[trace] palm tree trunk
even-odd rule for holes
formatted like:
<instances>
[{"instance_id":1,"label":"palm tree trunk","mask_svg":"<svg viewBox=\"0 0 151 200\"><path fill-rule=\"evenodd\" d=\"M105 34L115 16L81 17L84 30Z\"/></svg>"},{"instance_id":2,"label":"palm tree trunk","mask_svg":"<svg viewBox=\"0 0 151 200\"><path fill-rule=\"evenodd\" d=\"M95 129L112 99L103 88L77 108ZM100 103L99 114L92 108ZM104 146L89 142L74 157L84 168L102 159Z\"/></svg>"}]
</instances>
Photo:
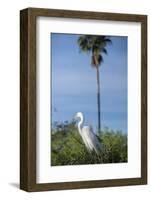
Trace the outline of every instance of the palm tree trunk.
<instances>
[{"instance_id":1,"label":"palm tree trunk","mask_svg":"<svg viewBox=\"0 0 151 200\"><path fill-rule=\"evenodd\" d=\"M97 99L98 113L98 130L99 134L101 130L101 120L100 122L101 118L101 113L100 108L101 110L100 105L100 81L99 70L99 66L96 67L96 73L97 71L96 75L97 73Z\"/></svg>"}]
</instances>

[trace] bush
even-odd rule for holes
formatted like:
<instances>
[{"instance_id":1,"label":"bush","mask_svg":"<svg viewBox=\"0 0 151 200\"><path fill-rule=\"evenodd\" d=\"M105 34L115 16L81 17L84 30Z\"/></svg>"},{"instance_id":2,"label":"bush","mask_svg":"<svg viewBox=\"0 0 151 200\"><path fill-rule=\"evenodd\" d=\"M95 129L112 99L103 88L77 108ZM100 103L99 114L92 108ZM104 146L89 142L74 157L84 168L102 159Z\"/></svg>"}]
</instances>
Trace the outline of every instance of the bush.
<instances>
[{"instance_id":1,"label":"bush","mask_svg":"<svg viewBox=\"0 0 151 200\"><path fill-rule=\"evenodd\" d=\"M90 153L87 150L78 132L77 128L73 122L69 123L66 121L66 122L61 124L57 123L56 122L53 126L51 138L51 165L53 166L70 165L93 164L102 163L118 163L127 162L127 135L119 131L113 131L106 128L97 136L102 146L99 156L94 152Z\"/></svg>"}]
</instances>

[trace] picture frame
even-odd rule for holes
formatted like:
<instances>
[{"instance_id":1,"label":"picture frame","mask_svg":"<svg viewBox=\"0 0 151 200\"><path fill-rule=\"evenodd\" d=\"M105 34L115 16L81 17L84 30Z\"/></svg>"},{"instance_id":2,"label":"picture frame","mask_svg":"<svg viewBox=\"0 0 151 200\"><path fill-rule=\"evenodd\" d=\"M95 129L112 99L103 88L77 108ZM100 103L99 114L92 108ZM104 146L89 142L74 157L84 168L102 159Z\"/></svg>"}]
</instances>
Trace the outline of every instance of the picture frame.
<instances>
[{"instance_id":1,"label":"picture frame","mask_svg":"<svg viewBox=\"0 0 151 200\"><path fill-rule=\"evenodd\" d=\"M20 189L30 192L39 191L57 190L74 189L88 188L111 187L117 186L140 185L147 184L147 15L126 14L112 13L96 12L84 11L62 10L35 8L28 8L20 11ZM37 183L37 160L38 156L37 143L37 114L38 116L37 107L38 98L37 93L38 82L37 57L38 57L37 50L37 19L44 16L44 20L50 18L56 19L58 18L62 20L67 19L72 23L72 20L87 20L101 22L99 21L119 23L120 22L121 24L125 22L131 24L131 26L136 23L140 23L140 30L141 34L140 39L140 47L141 57L140 61L141 71L141 96L140 100L141 104L140 106L141 112L140 150L140 177L118 178L97 180L96 179L73 181L74 180L68 181L47 182ZM139 127L139 124L135 125Z\"/></svg>"}]
</instances>

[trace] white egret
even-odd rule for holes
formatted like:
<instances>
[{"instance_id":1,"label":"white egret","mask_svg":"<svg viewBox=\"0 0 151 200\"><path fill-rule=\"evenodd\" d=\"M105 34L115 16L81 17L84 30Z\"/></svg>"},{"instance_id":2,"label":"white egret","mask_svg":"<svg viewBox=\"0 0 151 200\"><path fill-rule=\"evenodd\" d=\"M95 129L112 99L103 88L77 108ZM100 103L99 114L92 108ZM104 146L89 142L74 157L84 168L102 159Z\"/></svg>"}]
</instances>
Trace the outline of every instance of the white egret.
<instances>
[{"instance_id":1,"label":"white egret","mask_svg":"<svg viewBox=\"0 0 151 200\"><path fill-rule=\"evenodd\" d=\"M81 136L84 143L88 151L91 152L95 151L98 156L99 154L99 152L101 148L101 145L91 126L83 126L84 122L84 116L82 112L77 112L75 116L75 120L80 119L80 121L78 121L78 129L80 136Z\"/></svg>"}]
</instances>

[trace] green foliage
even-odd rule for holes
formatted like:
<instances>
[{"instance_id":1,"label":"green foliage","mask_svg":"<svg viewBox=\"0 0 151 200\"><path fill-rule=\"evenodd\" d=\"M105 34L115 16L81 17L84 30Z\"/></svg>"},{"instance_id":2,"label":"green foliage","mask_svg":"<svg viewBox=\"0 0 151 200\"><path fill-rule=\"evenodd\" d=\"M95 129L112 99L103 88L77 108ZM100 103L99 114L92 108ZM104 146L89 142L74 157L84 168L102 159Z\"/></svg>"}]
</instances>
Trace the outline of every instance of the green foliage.
<instances>
[{"instance_id":1,"label":"green foliage","mask_svg":"<svg viewBox=\"0 0 151 200\"><path fill-rule=\"evenodd\" d=\"M127 135L123 134L119 131L115 132L106 128L98 135L98 138L102 146L102 150L100 152L99 157L95 152L89 153L87 150L78 132L77 128L73 122L70 123L66 122L61 124L55 123L53 127L51 138L51 165L55 166L66 165L76 165L87 164L108 163L116 163L127 162Z\"/></svg>"}]
</instances>

